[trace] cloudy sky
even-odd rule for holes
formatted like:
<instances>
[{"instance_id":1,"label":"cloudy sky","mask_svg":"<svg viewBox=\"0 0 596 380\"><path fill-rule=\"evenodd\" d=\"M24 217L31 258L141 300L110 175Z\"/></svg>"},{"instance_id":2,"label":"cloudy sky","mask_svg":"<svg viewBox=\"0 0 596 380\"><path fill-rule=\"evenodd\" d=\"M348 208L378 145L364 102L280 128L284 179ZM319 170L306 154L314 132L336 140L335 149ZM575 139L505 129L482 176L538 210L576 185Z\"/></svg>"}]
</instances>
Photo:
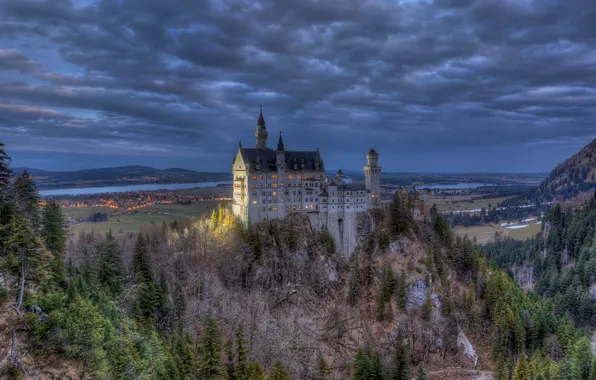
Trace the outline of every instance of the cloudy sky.
<instances>
[{"instance_id":1,"label":"cloudy sky","mask_svg":"<svg viewBox=\"0 0 596 380\"><path fill-rule=\"evenodd\" d=\"M513 172L546 171L596 137L596 0L329 0L0 0L0 141L4 141L15 165L60 170L122 165L149 165L161 168L178 167L209 171L228 171L240 139L246 147L254 146L254 131L261 103L267 123L270 146L274 146L281 128L287 150L321 150L327 167L357 169L365 165L365 153L374 145L386 170L440 172L498 171Z\"/></svg>"}]
</instances>

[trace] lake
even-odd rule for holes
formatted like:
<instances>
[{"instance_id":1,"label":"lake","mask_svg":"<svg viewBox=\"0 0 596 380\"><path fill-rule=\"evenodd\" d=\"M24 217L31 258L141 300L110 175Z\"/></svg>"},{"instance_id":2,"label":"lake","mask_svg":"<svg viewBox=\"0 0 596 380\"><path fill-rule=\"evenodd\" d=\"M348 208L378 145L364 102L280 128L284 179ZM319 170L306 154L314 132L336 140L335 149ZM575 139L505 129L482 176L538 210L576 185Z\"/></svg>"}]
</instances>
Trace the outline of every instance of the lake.
<instances>
[{"instance_id":1,"label":"lake","mask_svg":"<svg viewBox=\"0 0 596 380\"><path fill-rule=\"evenodd\" d=\"M424 189L431 189L429 190L438 189L443 189L447 190L452 189L475 189L484 186L498 186L494 184L474 183L457 183L459 184L443 185L432 185L418 186L415 188Z\"/></svg>"},{"instance_id":2,"label":"lake","mask_svg":"<svg viewBox=\"0 0 596 380\"><path fill-rule=\"evenodd\" d=\"M141 184L121 186L96 187L82 188L53 189L43 190L39 190L40 195L44 197L62 195L82 195L108 193L129 192L134 191L145 190L149 191L154 190L178 190L192 188L204 188L215 187L219 185L231 185L233 181L222 181L218 182L208 182L186 183L158 184Z\"/></svg>"}]
</instances>

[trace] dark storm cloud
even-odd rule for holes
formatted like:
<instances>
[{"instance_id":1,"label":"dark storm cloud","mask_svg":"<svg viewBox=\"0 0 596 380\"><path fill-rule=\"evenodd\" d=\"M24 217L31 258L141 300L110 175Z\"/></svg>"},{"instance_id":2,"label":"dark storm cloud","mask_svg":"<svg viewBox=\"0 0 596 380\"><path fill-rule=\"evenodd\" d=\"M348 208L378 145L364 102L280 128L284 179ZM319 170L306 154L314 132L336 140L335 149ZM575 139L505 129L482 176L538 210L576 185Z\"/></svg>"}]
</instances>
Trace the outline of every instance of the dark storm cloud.
<instances>
[{"instance_id":1,"label":"dark storm cloud","mask_svg":"<svg viewBox=\"0 0 596 380\"><path fill-rule=\"evenodd\" d=\"M590 0L452 0L282 1L132 0L128 1L6 0L0 4L0 131L15 149L86 153L130 156L180 157L180 166L226 171L238 139L252 140L258 105L263 103L272 141L278 130L283 128L287 148L328 150L327 166L361 167L362 153L372 144L380 151L387 170L478 170L479 161L489 170L544 170L592 139L596 99L596 3ZM561 157L541 161L541 155L555 152ZM206 163L204 157L222 158L218 164ZM483 160L477 158L479 150L486 152ZM33 48L44 44L50 49Z\"/></svg>"}]
</instances>

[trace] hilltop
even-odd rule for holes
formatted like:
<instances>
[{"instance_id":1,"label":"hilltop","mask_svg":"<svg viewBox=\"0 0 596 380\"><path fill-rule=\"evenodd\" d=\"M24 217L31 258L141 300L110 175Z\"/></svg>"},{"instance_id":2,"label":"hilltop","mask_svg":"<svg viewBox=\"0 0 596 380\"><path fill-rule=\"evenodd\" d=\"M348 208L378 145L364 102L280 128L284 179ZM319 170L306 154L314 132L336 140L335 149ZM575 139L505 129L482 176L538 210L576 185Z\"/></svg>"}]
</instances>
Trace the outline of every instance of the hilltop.
<instances>
[{"instance_id":1,"label":"hilltop","mask_svg":"<svg viewBox=\"0 0 596 380\"><path fill-rule=\"evenodd\" d=\"M571 199L586 191L596 188L596 138L578 152L561 163L556 167L540 185L537 189L532 191L518 199L520 201L529 201L535 203L541 203Z\"/></svg>"},{"instance_id":2,"label":"hilltop","mask_svg":"<svg viewBox=\"0 0 596 380\"><path fill-rule=\"evenodd\" d=\"M146 166L124 166L120 167L116 167L88 169L73 171L49 171L32 168L13 168L14 173L19 173L26 169L36 180L39 188L46 188L101 186L146 183L200 182L219 181L227 181L231 179L229 173L220 173L198 172L193 170L178 168L158 169Z\"/></svg>"}]
</instances>

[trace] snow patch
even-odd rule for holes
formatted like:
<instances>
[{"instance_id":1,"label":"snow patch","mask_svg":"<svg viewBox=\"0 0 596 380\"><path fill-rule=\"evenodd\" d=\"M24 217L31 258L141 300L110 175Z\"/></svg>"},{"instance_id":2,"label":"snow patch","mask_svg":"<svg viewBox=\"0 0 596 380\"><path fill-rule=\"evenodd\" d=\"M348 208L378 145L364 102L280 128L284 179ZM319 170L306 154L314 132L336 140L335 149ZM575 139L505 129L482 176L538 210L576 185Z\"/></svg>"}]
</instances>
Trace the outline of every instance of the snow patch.
<instances>
[{"instance_id":1,"label":"snow patch","mask_svg":"<svg viewBox=\"0 0 596 380\"><path fill-rule=\"evenodd\" d=\"M529 225L512 225L514 226L509 226L506 228L511 229L519 229L529 227Z\"/></svg>"}]
</instances>

